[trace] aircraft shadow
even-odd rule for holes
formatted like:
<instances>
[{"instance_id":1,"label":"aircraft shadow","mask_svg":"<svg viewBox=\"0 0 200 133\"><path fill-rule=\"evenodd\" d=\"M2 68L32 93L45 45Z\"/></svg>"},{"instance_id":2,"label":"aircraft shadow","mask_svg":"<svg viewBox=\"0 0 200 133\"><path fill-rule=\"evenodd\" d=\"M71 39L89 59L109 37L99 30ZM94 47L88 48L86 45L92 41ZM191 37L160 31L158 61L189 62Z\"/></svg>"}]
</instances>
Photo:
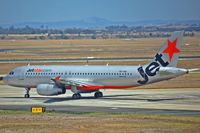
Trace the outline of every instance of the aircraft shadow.
<instances>
[{"instance_id":1,"label":"aircraft shadow","mask_svg":"<svg viewBox=\"0 0 200 133\"><path fill-rule=\"evenodd\" d=\"M101 98L101 99L112 100L140 100L151 101L151 102L155 101L159 101L174 100L178 100L187 99L184 97L185 98L178 97L180 98L134 98L135 95L136 96L144 97L144 95L142 94L133 94L131 95L108 95ZM133 97L129 97L129 96L133 96Z\"/></svg>"},{"instance_id":2,"label":"aircraft shadow","mask_svg":"<svg viewBox=\"0 0 200 133\"><path fill-rule=\"evenodd\" d=\"M43 102L46 103L52 103L59 102L68 101L77 100L90 99L96 99L93 97L83 97L80 99L72 99L71 97L67 97L63 98L64 97L60 98L51 98Z\"/></svg>"},{"instance_id":3,"label":"aircraft shadow","mask_svg":"<svg viewBox=\"0 0 200 133\"><path fill-rule=\"evenodd\" d=\"M187 98L160 98L158 99L154 98L156 99L150 98L152 99L146 98L108 98L110 97L106 98L108 97L104 97L100 99L113 100L132 100L145 101L154 102L159 101L163 101L176 100L182 100Z\"/></svg>"},{"instance_id":4,"label":"aircraft shadow","mask_svg":"<svg viewBox=\"0 0 200 133\"><path fill-rule=\"evenodd\" d=\"M110 101L117 100L125 100L123 101L130 100L145 101L154 102L165 101L176 100L180 100L187 99L186 97L182 98L181 97L177 98L134 98L134 96L137 96L141 94L132 94L130 95L107 95L101 98L99 98L96 100L100 99L107 100L112 100ZM43 104L44 103L53 103L66 101L77 100L96 99L96 98L92 96L84 96L80 99L72 99L72 97L59 97L55 98L54 96L54 98L50 97L30 97L29 99L37 100L42 101L44 100ZM1 100L1 98L14 99L26 99L28 98L20 97L0 97ZM133 97L130 97L131 96Z\"/></svg>"},{"instance_id":5,"label":"aircraft shadow","mask_svg":"<svg viewBox=\"0 0 200 133\"><path fill-rule=\"evenodd\" d=\"M156 102L163 101L178 100L182 100L187 98L183 97L185 98L150 98L152 99L148 98L136 98L132 97L134 98L129 97L131 98L127 97L121 98L123 96L136 96L134 95L112 95L108 96L105 96L101 98L99 98L96 100L100 99L107 100L111 100L111 101L115 100L119 100L123 101L124 99L124 101L128 100L143 101ZM72 99L71 97L67 97L65 98L51 98L45 101L44 103L52 103L66 101L76 100L91 99L97 99L93 97L83 97L80 99Z\"/></svg>"},{"instance_id":6,"label":"aircraft shadow","mask_svg":"<svg viewBox=\"0 0 200 133\"><path fill-rule=\"evenodd\" d=\"M65 101L76 100L91 99L98 99L93 96L89 96L85 97L87 96L82 96L82 98L80 99L72 99L71 97L61 98L51 98L44 102L45 103L49 103L60 102ZM108 95L101 98L97 98L100 99L104 99L110 97L111 100L113 96L114 97L129 96L136 96L136 94L132 95L134 94L130 95L109 95L108 97Z\"/></svg>"}]
</instances>

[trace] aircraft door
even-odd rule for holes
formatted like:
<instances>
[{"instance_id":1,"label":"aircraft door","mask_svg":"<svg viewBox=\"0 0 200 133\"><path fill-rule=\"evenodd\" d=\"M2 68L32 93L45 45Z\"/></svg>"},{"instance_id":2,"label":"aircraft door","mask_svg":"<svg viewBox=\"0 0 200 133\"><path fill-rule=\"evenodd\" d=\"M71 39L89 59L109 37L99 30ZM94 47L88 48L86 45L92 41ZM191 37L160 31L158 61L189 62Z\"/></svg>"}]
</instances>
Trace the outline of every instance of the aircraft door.
<instances>
[{"instance_id":1,"label":"aircraft door","mask_svg":"<svg viewBox=\"0 0 200 133\"><path fill-rule=\"evenodd\" d=\"M24 80L24 78L25 74L23 69L19 69L17 73L19 74L17 74L19 78L19 80Z\"/></svg>"}]
</instances>

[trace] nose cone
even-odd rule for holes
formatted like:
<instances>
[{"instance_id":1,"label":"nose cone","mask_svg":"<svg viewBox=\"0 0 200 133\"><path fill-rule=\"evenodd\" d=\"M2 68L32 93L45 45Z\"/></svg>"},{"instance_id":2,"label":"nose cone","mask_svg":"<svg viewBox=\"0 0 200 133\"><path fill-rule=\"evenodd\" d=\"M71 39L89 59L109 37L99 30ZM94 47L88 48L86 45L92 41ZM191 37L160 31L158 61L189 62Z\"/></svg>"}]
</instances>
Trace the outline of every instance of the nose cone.
<instances>
[{"instance_id":1,"label":"nose cone","mask_svg":"<svg viewBox=\"0 0 200 133\"><path fill-rule=\"evenodd\" d=\"M2 81L6 84L8 84L8 78L9 80L8 76L3 76L5 77L0 77L0 81Z\"/></svg>"}]
</instances>

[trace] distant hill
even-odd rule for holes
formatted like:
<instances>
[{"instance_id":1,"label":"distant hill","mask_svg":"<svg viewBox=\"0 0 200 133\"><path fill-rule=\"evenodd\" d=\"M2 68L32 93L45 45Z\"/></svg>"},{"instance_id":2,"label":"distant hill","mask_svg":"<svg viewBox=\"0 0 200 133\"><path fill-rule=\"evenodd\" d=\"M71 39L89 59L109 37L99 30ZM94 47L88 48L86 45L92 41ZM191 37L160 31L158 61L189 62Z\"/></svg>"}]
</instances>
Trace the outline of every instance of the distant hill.
<instances>
[{"instance_id":1,"label":"distant hill","mask_svg":"<svg viewBox=\"0 0 200 133\"><path fill-rule=\"evenodd\" d=\"M111 21L103 18L95 17L90 17L92 18L88 18L80 20L70 20L66 21L50 22L28 22L9 24L0 24L1 27L9 27L13 26L16 28L28 26L34 28L40 28L42 27L47 28L52 28L56 29L67 28L103 28L107 26L115 25L119 25L136 26L154 25L169 24L200 24L200 20L154 20L136 21Z\"/></svg>"}]
</instances>

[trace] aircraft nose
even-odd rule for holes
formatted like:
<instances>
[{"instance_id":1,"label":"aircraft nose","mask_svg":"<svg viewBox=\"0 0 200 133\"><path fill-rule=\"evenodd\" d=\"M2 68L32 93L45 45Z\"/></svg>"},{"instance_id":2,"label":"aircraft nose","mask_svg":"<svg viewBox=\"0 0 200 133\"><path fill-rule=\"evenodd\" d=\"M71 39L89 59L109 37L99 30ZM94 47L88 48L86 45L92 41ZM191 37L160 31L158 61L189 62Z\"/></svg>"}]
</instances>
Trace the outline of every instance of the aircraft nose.
<instances>
[{"instance_id":1,"label":"aircraft nose","mask_svg":"<svg viewBox=\"0 0 200 133\"><path fill-rule=\"evenodd\" d=\"M0 77L0 82L2 79L3 82L7 84L9 79L9 77L7 76L3 76L5 77Z\"/></svg>"},{"instance_id":2,"label":"aircraft nose","mask_svg":"<svg viewBox=\"0 0 200 133\"><path fill-rule=\"evenodd\" d=\"M0 81L3 80L3 77L0 77Z\"/></svg>"}]
</instances>

